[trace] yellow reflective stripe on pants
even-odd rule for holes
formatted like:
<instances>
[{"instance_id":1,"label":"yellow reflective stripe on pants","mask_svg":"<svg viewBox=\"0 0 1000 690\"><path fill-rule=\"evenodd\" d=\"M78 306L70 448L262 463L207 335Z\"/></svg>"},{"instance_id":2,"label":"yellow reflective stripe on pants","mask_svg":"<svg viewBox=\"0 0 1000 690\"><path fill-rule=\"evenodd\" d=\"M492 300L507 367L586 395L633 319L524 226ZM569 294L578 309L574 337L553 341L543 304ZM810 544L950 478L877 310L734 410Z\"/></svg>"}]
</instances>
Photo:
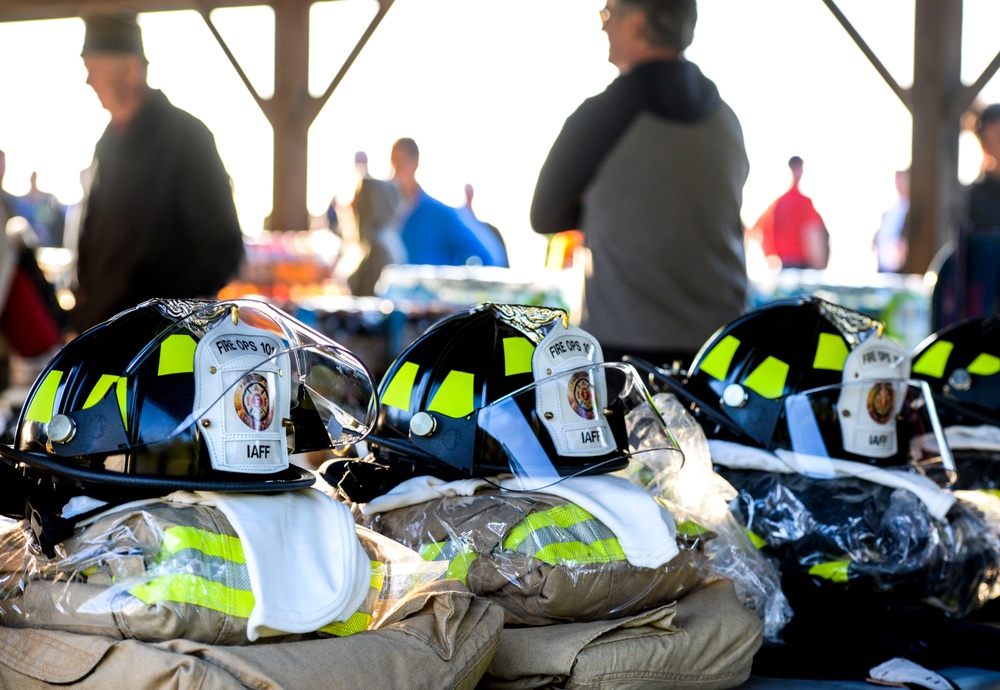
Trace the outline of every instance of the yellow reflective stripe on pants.
<instances>
[{"instance_id":1,"label":"yellow reflective stripe on pants","mask_svg":"<svg viewBox=\"0 0 1000 690\"><path fill-rule=\"evenodd\" d=\"M565 504L547 510L529 514L509 532L503 543L505 549L532 556L551 565L559 565L573 563L601 563L627 560L615 535L604 525L595 519L592 514L575 504ZM571 540L566 538L567 534L575 538Z\"/></svg>"},{"instance_id":2,"label":"yellow reflective stripe on pants","mask_svg":"<svg viewBox=\"0 0 1000 690\"><path fill-rule=\"evenodd\" d=\"M245 564L245 558L240 541L238 537L215 533L188 526L174 526L166 530L161 546L160 559L167 555L175 554L187 548L193 549L206 555L222 558L229 561Z\"/></svg>"},{"instance_id":3,"label":"yellow reflective stripe on pants","mask_svg":"<svg viewBox=\"0 0 1000 690\"><path fill-rule=\"evenodd\" d=\"M369 629L372 621L372 617L382 593L382 589L385 583L385 565L377 561L371 561L372 573L370 581L370 588L361 609L353 614L347 621L331 623L319 629L319 632L325 633L340 637L351 635Z\"/></svg>"},{"instance_id":4,"label":"yellow reflective stripe on pants","mask_svg":"<svg viewBox=\"0 0 1000 690\"><path fill-rule=\"evenodd\" d=\"M421 545L418 550L419 555L426 561L448 561L448 567L443 576L447 579L457 579L467 585L468 570L478 554L474 552L470 546L464 542L457 543L449 541L437 542Z\"/></svg>"},{"instance_id":5,"label":"yellow reflective stripe on pants","mask_svg":"<svg viewBox=\"0 0 1000 690\"><path fill-rule=\"evenodd\" d=\"M241 618L249 618L256 601L251 591L231 588L196 575L179 573L156 577L142 584L129 589L129 593L149 605L165 601L190 604L199 606Z\"/></svg>"}]
</instances>

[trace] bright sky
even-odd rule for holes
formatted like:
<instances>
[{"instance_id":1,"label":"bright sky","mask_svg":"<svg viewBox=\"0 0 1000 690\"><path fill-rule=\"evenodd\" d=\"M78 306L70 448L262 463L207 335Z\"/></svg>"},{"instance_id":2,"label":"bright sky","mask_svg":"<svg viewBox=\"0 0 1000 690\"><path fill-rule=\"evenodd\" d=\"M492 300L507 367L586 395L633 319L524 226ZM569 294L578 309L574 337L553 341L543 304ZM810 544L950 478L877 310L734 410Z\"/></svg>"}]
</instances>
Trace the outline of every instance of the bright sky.
<instances>
[{"instance_id":1,"label":"bright sky","mask_svg":"<svg viewBox=\"0 0 1000 690\"><path fill-rule=\"evenodd\" d=\"M373 175L387 176L389 144L400 136L412 136L422 149L419 177L429 193L457 206L466 181L476 186L476 212L504 232L516 266L541 266L546 241L528 227L528 209L537 172L565 117L585 98L602 90L617 73L606 61L608 47L597 16L604 0L535 0L527 4L487 0L397 0L359 58L315 122L310 133L308 202L311 214L322 214L333 193L348 199L354 182L353 151L367 150ZM806 162L803 190L812 197L832 232L831 271L858 279L875 271L869 247L881 213L894 199L893 172L910 164L910 119L906 110L820 0L702 0L695 41L687 55L713 80L742 121L751 165L742 216L749 225L788 184L787 158L799 154ZM0 94L0 149L7 151L6 189L17 194L27 190L30 171L38 171L40 186L69 204L80 200L79 171L87 167L108 117L87 85L79 52L83 36L82 19L0 24ZM151 84L212 128L224 161L235 182L237 204L246 233L258 231L271 203L272 139L270 127L198 14L181 12L141 14ZM912 82L913 0L840 0L839 5L901 84ZM318 2L313 9L310 83L315 95L322 93L376 10L373 0ZM269 7L216 10L213 19L260 93L267 97L273 89L273 18ZM994 0L966 0L962 75L971 83L996 54L1000 4ZM981 158L973 137L966 135L961 142L960 175L966 183L975 176ZM1000 78L993 78L981 95L985 102L1000 102Z\"/></svg>"}]
</instances>

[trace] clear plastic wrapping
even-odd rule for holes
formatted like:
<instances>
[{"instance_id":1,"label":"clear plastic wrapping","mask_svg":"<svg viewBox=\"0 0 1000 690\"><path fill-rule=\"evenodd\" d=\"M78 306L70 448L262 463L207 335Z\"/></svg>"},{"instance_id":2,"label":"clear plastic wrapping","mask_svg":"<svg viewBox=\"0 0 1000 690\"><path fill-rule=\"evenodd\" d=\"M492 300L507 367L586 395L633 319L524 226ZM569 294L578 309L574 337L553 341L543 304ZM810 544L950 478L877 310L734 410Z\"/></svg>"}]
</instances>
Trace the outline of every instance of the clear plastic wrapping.
<instances>
[{"instance_id":1,"label":"clear plastic wrapping","mask_svg":"<svg viewBox=\"0 0 1000 690\"><path fill-rule=\"evenodd\" d=\"M777 559L782 572L782 588L795 613L776 644L766 645L754 660L759 674L806 677L830 677L866 673L868 669L893 657L906 657L931 668L947 664L996 667L994 650L1000 635L995 627L970 623L968 617L997 595L999 555L997 536L984 514L967 501L957 501L942 521L934 518L914 493L852 477L817 479L796 474L722 469L723 475L740 491L733 508L755 536L763 552Z\"/></svg>"},{"instance_id":2,"label":"clear plastic wrapping","mask_svg":"<svg viewBox=\"0 0 1000 690\"><path fill-rule=\"evenodd\" d=\"M419 552L426 559L447 563L448 575L459 578L475 593L499 604L505 609L505 624L541 625L620 618L671 602L711 581L703 550L706 533L677 534L678 555L658 569L630 565L613 532L584 509L554 495L502 491L490 488L468 496L447 496L361 518L365 525Z\"/></svg>"},{"instance_id":3,"label":"clear plastic wrapping","mask_svg":"<svg viewBox=\"0 0 1000 690\"><path fill-rule=\"evenodd\" d=\"M9 523L0 535L0 626L29 627L152 641L180 638L209 644L248 645L247 622L255 602L239 538L224 515L216 507L152 501L136 508L111 512L75 530L73 536L57 545L54 557L46 557L39 548L27 521ZM409 594L443 575L443 566L425 561L405 547L359 526L356 534L372 565L370 587L364 602L348 620L327 625L309 636L342 636L374 628Z\"/></svg>"},{"instance_id":4,"label":"clear plastic wrapping","mask_svg":"<svg viewBox=\"0 0 1000 690\"><path fill-rule=\"evenodd\" d=\"M1000 551L996 534L982 512L963 500L956 502L943 521L936 520L914 493L850 477L819 480L796 474L724 470L724 475L740 492L733 504L741 520L756 535L764 549L778 557L785 576L785 592L794 601L816 590L816 582L849 585L854 589L869 589L901 603L925 602L960 617L980 607L997 592Z\"/></svg>"},{"instance_id":5,"label":"clear plastic wrapping","mask_svg":"<svg viewBox=\"0 0 1000 690\"><path fill-rule=\"evenodd\" d=\"M678 473L632 473L629 478L655 496L674 516L680 530L700 528L711 532L713 538L704 541L703 552L708 570L715 575L731 580L741 601L764 621L764 640L776 640L793 613L781 588L781 575L776 563L760 552L730 510L730 502L737 494L736 490L714 470L705 433L695 419L671 393L656 393L653 400L666 425L672 432L685 457L684 467Z\"/></svg>"}]
</instances>

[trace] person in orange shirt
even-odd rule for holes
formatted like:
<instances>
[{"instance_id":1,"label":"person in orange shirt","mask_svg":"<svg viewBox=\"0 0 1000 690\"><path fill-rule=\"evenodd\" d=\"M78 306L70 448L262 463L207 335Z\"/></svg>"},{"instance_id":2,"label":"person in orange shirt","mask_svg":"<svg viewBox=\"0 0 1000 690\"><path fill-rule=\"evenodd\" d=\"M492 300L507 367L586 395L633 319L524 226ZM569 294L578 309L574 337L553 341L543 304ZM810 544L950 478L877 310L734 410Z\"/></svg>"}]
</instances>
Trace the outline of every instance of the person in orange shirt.
<instances>
[{"instance_id":1,"label":"person in orange shirt","mask_svg":"<svg viewBox=\"0 0 1000 690\"><path fill-rule=\"evenodd\" d=\"M829 254L829 233L822 218L815 208L811 199L800 192L799 184L803 173L803 160L795 155L787 162L792 175L792 186L768 207L749 231L751 237L761 243L764 253L768 258L777 257L782 268L815 269L827 268Z\"/></svg>"}]
</instances>

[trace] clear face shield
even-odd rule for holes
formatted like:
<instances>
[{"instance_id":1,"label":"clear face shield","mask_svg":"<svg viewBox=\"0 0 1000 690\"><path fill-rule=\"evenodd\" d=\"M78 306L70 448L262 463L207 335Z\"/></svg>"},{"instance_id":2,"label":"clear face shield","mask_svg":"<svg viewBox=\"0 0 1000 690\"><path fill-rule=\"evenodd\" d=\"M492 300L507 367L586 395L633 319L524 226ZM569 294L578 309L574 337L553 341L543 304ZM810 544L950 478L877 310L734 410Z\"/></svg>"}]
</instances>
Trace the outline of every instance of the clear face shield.
<instances>
[{"instance_id":1,"label":"clear face shield","mask_svg":"<svg viewBox=\"0 0 1000 690\"><path fill-rule=\"evenodd\" d=\"M797 471L816 477L834 477L831 460L850 460L869 464L880 469L911 469L928 476L944 487L956 481L955 465L938 417L931 390L925 382L909 378L909 358L896 344L873 337L859 346L849 355L845 368L844 382L791 395L782 399L782 413L788 434L787 443L796 455Z\"/></svg>"},{"instance_id":2,"label":"clear face shield","mask_svg":"<svg viewBox=\"0 0 1000 690\"><path fill-rule=\"evenodd\" d=\"M460 439L457 447L465 449L461 462L467 474L485 478L503 488L525 491L541 490L574 476L615 472L637 462L658 473L675 474L683 464L683 454L655 408L637 372L630 365L622 363L600 363L570 369L539 380L478 410L467 420L436 419L434 433L423 436L411 432L411 437L417 448L440 454L440 444L451 444Z\"/></svg>"},{"instance_id":3,"label":"clear face shield","mask_svg":"<svg viewBox=\"0 0 1000 690\"><path fill-rule=\"evenodd\" d=\"M245 474L273 474L288 468L291 453L356 444L368 434L375 420L374 383L365 366L351 353L273 307L250 299L209 304L188 314L191 303L162 301L156 307L168 311L175 308L177 321L152 340L121 372L107 372L93 388L81 409L52 416L41 425L51 452L67 457L102 455L128 457L131 450L167 447L177 440L204 440L212 470ZM112 466L110 458L105 468L126 473L130 468Z\"/></svg>"}]
</instances>

